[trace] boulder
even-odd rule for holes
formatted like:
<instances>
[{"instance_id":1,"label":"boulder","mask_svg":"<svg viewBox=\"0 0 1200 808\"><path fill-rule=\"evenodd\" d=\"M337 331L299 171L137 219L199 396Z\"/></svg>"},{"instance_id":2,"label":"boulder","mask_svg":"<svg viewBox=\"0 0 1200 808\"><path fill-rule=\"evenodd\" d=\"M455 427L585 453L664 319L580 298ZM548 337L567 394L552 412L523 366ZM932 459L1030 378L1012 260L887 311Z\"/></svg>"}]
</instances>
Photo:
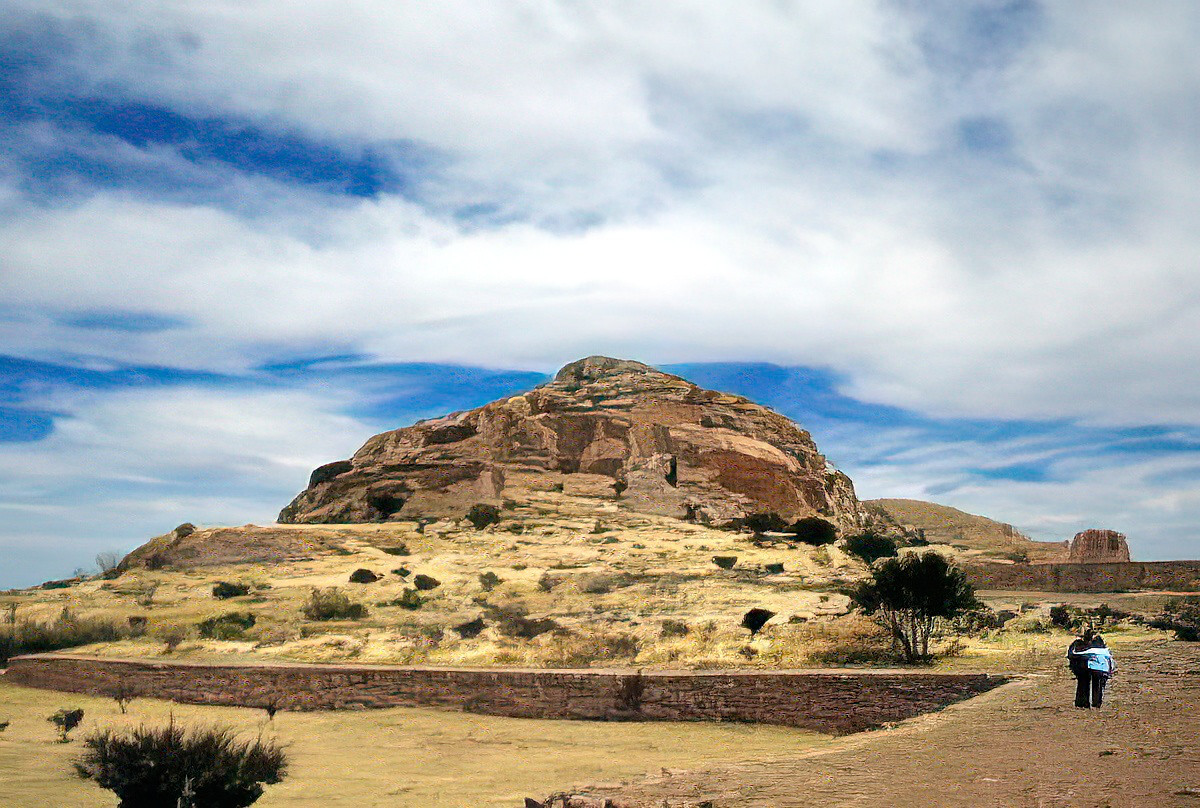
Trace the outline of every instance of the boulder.
<instances>
[{"instance_id":1,"label":"boulder","mask_svg":"<svg viewBox=\"0 0 1200 808\"><path fill-rule=\"evenodd\" d=\"M311 477L310 484L278 516L283 523L350 523L433 517L461 518L474 508L497 506L528 491L556 492L615 500L632 511L720 523L767 511L789 520L819 515L846 531L861 527L866 519L849 478L826 463L809 434L787 418L741 397L708 390L638 362L591 356L563 367L552 381L524 394L374 436L350 459L322 465Z\"/></svg>"},{"instance_id":2,"label":"boulder","mask_svg":"<svg viewBox=\"0 0 1200 808\"><path fill-rule=\"evenodd\" d=\"M1076 534L1070 543L1068 562L1073 563L1090 563L1129 562L1131 558L1126 536L1113 530L1089 529Z\"/></svg>"}]
</instances>

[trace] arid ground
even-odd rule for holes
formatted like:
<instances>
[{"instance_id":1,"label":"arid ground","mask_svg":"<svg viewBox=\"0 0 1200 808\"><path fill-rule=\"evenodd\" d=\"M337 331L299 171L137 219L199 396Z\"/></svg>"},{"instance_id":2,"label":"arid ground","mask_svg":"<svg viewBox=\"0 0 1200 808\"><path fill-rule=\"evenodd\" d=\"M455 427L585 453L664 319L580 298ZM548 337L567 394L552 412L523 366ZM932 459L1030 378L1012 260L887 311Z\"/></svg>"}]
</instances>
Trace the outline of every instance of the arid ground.
<instances>
[{"instance_id":1,"label":"arid ground","mask_svg":"<svg viewBox=\"0 0 1200 808\"><path fill-rule=\"evenodd\" d=\"M14 722L0 737L0 790L10 808L42 808L48 795L58 795L65 805L102 806L115 804L110 795L72 776L70 762L81 744L58 744L45 717L59 707L83 706L89 715L77 736L103 725L165 721L169 712L190 723L229 723L244 731L277 736L291 746L294 773L281 785L269 788L261 806L519 806L524 796L543 797L559 789L608 796L637 805L685 807L711 801L714 806L1109 806L1200 806L1200 645L1164 640L1141 631L1111 634L1120 669L1103 710L1086 712L1072 707L1073 681L1052 649L1057 635L1027 646L1020 655L1031 674L982 696L890 728L837 739L783 728L721 724L639 724L533 721L410 709L278 715L271 723L257 710L185 706L141 699L122 717L113 701L0 685L0 717Z\"/></svg>"}]
</instances>

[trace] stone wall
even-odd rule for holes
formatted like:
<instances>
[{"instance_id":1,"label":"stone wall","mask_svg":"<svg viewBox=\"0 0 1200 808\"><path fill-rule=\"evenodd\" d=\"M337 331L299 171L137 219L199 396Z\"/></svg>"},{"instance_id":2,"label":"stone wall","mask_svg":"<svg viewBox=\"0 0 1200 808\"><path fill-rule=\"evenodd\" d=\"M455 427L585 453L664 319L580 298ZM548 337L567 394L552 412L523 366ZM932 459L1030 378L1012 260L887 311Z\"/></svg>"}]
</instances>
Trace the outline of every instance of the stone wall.
<instances>
[{"instance_id":1,"label":"stone wall","mask_svg":"<svg viewBox=\"0 0 1200 808\"><path fill-rule=\"evenodd\" d=\"M427 706L514 717L615 720L721 720L789 725L838 734L854 732L909 718L982 693L1003 683L1006 678L982 674L945 674L903 671L830 671L652 672L589 670L469 669L281 664L261 665L224 665L106 659L50 654L12 658L5 681L40 688L105 695L122 683L140 695L191 703L304 710L404 706Z\"/></svg>"},{"instance_id":2,"label":"stone wall","mask_svg":"<svg viewBox=\"0 0 1200 808\"><path fill-rule=\"evenodd\" d=\"M1008 564L990 563L966 565L965 572L976 589L1081 592L1164 591L1175 592L1200 592L1200 561L1168 561L1160 562L1027 564Z\"/></svg>"}]
</instances>

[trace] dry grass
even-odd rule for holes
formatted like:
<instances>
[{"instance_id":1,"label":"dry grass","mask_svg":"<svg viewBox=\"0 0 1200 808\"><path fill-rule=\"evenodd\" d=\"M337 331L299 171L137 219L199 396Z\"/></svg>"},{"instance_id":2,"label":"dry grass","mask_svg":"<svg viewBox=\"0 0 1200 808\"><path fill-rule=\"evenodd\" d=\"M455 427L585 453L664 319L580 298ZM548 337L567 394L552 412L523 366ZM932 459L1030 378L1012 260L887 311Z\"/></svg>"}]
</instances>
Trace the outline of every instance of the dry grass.
<instances>
[{"instance_id":1,"label":"dry grass","mask_svg":"<svg viewBox=\"0 0 1200 808\"><path fill-rule=\"evenodd\" d=\"M622 781L669 767L694 767L734 759L790 754L829 742L828 736L785 728L735 724L675 723L609 723L515 719L416 709L395 709L349 712L281 713L268 723L262 710L190 706L147 700L134 701L127 716L120 715L114 701L17 687L0 681L0 719L14 722L0 737L0 790L5 808L41 808L49 804L86 808L116 805L111 794L73 776L70 763L80 750L80 743L58 744L46 717L62 706L83 707L86 720L75 733L78 738L102 726L124 726L167 721L172 712L178 722L230 725L246 733L276 737L288 746L291 774L279 785L269 787L257 805L296 808L396 808L400 806L480 807L520 805L524 796L542 796L577 783Z\"/></svg>"}]
</instances>

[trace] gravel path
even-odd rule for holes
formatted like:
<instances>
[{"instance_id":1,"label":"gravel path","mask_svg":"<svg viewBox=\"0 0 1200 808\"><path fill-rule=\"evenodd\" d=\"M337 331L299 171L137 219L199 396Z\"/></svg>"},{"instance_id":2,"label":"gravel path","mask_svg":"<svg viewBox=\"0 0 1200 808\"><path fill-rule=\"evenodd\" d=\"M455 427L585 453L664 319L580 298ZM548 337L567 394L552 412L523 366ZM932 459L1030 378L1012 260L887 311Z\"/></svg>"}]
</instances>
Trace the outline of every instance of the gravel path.
<instances>
[{"instance_id":1,"label":"gravel path","mask_svg":"<svg viewBox=\"0 0 1200 808\"><path fill-rule=\"evenodd\" d=\"M1101 710L1079 710L1072 707L1074 681L1064 668L1007 685L971 700L891 729L848 737L827 751L731 764L703 771L675 772L623 787L588 791L629 805L679 808L711 801L714 808L738 806L971 806L1094 807L1099 808L1200 806L1200 644L1162 643L1116 649L1121 674L1110 685L1107 704Z\"/></svg>"}]
</instances>

